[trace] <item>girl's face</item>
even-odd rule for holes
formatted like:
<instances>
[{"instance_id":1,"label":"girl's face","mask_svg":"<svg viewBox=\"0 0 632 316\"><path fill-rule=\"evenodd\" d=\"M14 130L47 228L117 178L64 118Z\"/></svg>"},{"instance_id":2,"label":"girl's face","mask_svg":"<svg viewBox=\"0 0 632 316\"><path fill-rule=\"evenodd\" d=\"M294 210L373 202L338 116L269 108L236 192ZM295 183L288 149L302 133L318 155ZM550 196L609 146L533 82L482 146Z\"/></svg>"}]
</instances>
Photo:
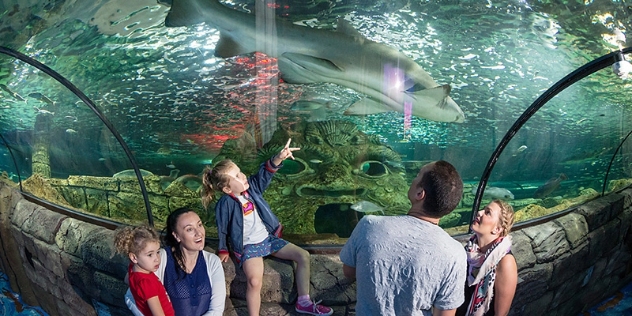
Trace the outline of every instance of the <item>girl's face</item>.
<instances>
[{"instance_id":1,"label":"girl's face","mask_svg":"<svg viewBox=\"0 0 632 316\"><path fill-rule=\"evenodd\" d=\"M480 235L489 234L499 234L501 230L499 223L500 223L500 217L501 213L500 206L496 203L492 202L483 209L478 212L476 217L471 227L474 232Z\"/></svg>"},{"instance_id":2,"label":"girl's face","mask_svg":"<svg viewBox=\"0 0 632 316\"><path fill-rule=\"evenodd\" d=\"M228 185L222 189L227 195L231 193L236 195L240 195L249 188L249 183L248 183L246 175L242 172L238 166L234 165L225 173L231 178Z\"/></svg>"},{"instance_id":3,"label":"girl's face","mask_svg":"<svg viewBox=\"0 0 632 316\"><path fill-rule=\"evenodd\" d=\"M180 215L177 220L176 227L173 233L174 236L182 248L191 251L198 251L203 249L205 244L205 229L198 215L194 212L188 212Z\"/></svg>"},{"instance_id":4,"label":"girl's face","mask_svg":"<svg viewBox=\"0 0 632 316\"><path fill-rule=\"evenodd\" d=\"M160 256L158 252L160 248L160 243L157 241L148 241L144 249L142 249L138 254L130 253L129 256L131 261L136 264L138 270L135 272L139 272L146 273L155 272L158 268L161 261Z\"/></svg>"}]
</instances>

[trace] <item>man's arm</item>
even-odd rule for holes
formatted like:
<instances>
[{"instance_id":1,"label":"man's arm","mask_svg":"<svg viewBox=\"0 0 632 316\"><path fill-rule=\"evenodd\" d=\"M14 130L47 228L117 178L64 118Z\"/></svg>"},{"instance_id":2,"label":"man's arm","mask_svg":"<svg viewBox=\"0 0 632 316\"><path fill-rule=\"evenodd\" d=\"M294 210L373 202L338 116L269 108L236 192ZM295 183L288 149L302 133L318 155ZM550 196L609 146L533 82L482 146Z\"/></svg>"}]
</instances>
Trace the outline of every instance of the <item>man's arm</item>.
<instances>
[{"instance_id":1,"label":"man's arm","mask_svg":"<svg viewBox=\"0 0 632 316\"><path fill-rule=\"evenodd\" d=\"M348 266L345 264L343 264L343 272L346 278L353 280L356 278L356 269L357 268Z\"/></svg>"},{"instance_id":2,"label":"man's arm","mask_svg":"<svg viewBox=\"0 0 632 316\"><path fill-rule=\"evenodd\" d=\"M454 316L456 313L456 309L444 310L439 309L435 307L433 307L433 316Z\"/></svg>"}]
</instances>

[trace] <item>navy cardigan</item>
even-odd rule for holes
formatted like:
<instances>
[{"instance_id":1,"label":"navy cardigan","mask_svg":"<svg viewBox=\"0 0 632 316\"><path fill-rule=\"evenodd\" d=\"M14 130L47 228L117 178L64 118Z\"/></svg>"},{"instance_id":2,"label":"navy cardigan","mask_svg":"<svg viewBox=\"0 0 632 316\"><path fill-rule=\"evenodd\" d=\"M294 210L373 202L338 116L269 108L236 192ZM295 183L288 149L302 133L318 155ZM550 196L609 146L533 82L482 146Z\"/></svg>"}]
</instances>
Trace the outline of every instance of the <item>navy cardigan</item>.
<instances>
[{"instance_id":1,"label":"navy cardigan","mask_svg":"<svg viewBox=\"0 0 632 316\"><path fill-rule=\"evenodd\" d=\"M236 197L230 195L224 194L218 201L215 207L216 218L216 222L218 230L219 246L219 253L228 253L227 236L229 236L232 250L239 261L243 252L243 214L242 205ZM280 225L278 218L273 213L270 207L263 197L263 193L270 183L274 174L282 165L276 166L269 160L261 164L258 173L253 175L248 178L248 182L250 186L247 191L256 207L257 211L269 234L276 232Z\"/></svg>"}]
</instances>

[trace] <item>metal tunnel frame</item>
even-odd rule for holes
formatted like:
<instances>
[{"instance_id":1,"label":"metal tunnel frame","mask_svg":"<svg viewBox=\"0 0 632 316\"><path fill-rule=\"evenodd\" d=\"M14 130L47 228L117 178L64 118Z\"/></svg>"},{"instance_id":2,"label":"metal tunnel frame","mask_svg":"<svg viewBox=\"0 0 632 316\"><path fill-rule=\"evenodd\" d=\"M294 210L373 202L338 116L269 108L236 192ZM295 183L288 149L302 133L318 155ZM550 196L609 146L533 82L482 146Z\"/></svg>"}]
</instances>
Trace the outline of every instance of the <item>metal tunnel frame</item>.
<instances>
[{"instance_id":1,"label":"metal tunnel frame","mask_svg":"<svg viewBox=\"0 0 632 316\"><path fill-rule=\"evenodd\" d=\"M82 100L91 109L110 131L117 140L123 149L133 167L139 183L143 197L147 213L148 224L153 227L154 225L152 212L145 184L138 166L131 151L121 136L111 123L88 97L68 80L47 66L28 56L10 48L0 46L0 53L13 57L31 65L49 75L67 88ZM20 179L20 188L22 191L21 181Z\"/></svg>"},{"instance_id":2,"label":"metal tunnel frame","mask_svg":"<svg viewBox=\"0 0 632 316\"><path fill-rule=\"evenodd\" d=\"M0 139L2 139L3 143L4 143L6 148L8 149L15 167L17 176L18 176L18 180L20 188L20 191L23 191L21 177L18 165L12 150L8 143L2 134L0 134Z\"/></svg>"},{"instance_id":3,"label":"metal tunnel frame","mask_svg":"<svg viewBox=\"0 0 632 316\"><path fill-rule=\"evenodd\" d=\"M607 184L607 179L613 163L616 156L620 149L628 138L632 135L632 129L621 142L613 154L607 169L603 182L602 193L601 192L602 197L605 193L605 191Z\"/></svg>"},{"instance_id":4,"label":"metal tunnel frame","mask_svg":"<svg viewBox=\"0 0 632 316\"><path fill-rule=\"evenodd\" d=\"M602 69L610 66L619 60L623 54L632 52L632 47L628 47L602 56L592 61L577 69L560 80L552 86L530 105L515 122L502 139L491 156L485 168L477 189L472 208L472 215L470 221L470 226L474 219L479 209L482 196L492 170L500 155L510 141L525 123L547 102L562 91L576 82ZM471 226L467 232L472 233Z\"/></svg>"}]
</instances>

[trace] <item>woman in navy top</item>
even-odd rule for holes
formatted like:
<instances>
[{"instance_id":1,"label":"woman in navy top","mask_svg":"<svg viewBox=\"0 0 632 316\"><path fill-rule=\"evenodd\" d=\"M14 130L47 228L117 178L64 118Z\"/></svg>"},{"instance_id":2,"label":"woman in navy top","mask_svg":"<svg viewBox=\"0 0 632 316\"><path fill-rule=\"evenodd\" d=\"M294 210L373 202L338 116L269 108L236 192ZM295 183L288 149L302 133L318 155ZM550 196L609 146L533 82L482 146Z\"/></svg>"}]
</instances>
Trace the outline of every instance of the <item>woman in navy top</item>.
<instances>
[{"instance_id":1,"label":"woman in navy top","mask_svg":"<svg viewBox=\"0 0 632 316\"><path fill-rule=\"evenodd\" d=\"M180 208L171 213L167 219L166 233L163 237L164 249L160 254L162 259L159 269L155 272L165 287L177 316L221 316L224 310L226 295L224 272L220 260L216 255L203 250L205 243L205 229L199 217L192 209ZM137 316L142 314L138 313L129 291L126 295L126 303L132 312Z\"/></svg>"}]
</instances>

